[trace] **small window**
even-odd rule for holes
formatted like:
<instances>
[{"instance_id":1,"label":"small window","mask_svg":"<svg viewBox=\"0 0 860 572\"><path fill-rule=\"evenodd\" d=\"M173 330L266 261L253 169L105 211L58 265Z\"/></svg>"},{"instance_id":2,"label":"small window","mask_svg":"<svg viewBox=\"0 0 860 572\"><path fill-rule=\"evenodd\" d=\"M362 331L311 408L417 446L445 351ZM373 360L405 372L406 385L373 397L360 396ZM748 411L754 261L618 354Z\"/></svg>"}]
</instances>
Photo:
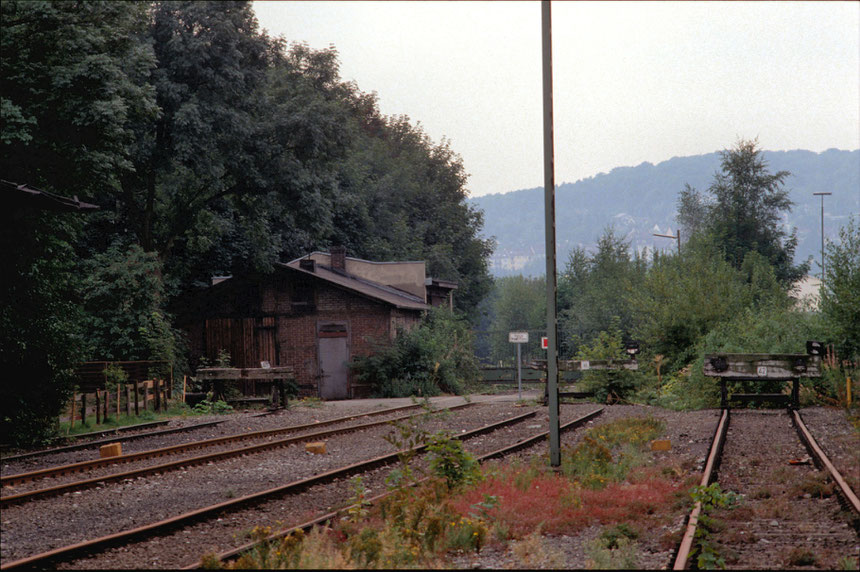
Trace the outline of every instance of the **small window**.
<instances>
[{"instance_id":1,"label":"small window","mask_svg":"<svg viewBox=\"0 0 860 572\"><path fill-rule=\"evenodd\" d=\"M295 281L292 286L291 297L291 306L294 311L311 311L315 309L314 296L314 289L312 284L308 281Z\"/></svg>"}]
</instances>

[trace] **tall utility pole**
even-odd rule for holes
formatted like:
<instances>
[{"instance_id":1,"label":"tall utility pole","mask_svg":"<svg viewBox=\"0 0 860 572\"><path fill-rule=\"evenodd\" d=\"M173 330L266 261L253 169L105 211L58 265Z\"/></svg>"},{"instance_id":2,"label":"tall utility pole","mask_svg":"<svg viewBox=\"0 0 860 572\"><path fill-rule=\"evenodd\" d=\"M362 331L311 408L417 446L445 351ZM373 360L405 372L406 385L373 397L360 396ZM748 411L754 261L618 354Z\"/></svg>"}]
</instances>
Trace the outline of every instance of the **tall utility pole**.
<instances>
[{"instance_id":1,"label":"tall utility pole","mask_svg":"<svg viewBox=\"0 0 860 572\"><path fill-rule=\"evenodd\" d=\"M820 192L818 193L813 193L814 196L821 196L821 279L823 284L825 276L824 253L824 213L823 208L824 200L824 196L829 196L833 194L830 192Z\"/></svg>"},{"instance_id":2,"label":"tall utility pole","mask_svg":"<svg viewBox=\"0 0 860 572\"><path fill-rule=\"evenodd\" d=\"M544 144L545 208L547 319L547 383L549 418L550 463L552 467L559 467L561 463L560 454L560 437L559 414L557 344L556 292L557 288L556 273L554 166L552 69L551 10L549 0L542 0L542 45Z\"/></svg>"}]
</instances>

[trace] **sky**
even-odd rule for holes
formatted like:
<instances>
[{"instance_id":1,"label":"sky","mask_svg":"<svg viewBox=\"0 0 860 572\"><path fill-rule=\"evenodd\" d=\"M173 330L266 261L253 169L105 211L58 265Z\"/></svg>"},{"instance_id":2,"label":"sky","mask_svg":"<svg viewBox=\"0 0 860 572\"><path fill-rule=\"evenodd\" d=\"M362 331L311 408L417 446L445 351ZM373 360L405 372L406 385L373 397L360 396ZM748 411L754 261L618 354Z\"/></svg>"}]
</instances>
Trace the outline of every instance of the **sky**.
<instances>
[{"instance_id":1,"label":"sky","mask_svg":"<svg viewBox=\"0 0 860 572\"><path fill-rule=\"evenodd\" d=\"M556 184L572 182L621 167L732 148L739 139L758 139L762 150L860 149L860 2L781 1L759 2L586 2L552 1L554 152ZM338 50L341 78L356 83L362 92L377 92L380 111L386 115L407 115L413 124L418 123L437 145L446 140L463 161L471 197L544 186L543 155L541 4L537 1L276 1L252 2L261 28L272 36L322 49L333 45Z\"/></svg>"}]
</instances>

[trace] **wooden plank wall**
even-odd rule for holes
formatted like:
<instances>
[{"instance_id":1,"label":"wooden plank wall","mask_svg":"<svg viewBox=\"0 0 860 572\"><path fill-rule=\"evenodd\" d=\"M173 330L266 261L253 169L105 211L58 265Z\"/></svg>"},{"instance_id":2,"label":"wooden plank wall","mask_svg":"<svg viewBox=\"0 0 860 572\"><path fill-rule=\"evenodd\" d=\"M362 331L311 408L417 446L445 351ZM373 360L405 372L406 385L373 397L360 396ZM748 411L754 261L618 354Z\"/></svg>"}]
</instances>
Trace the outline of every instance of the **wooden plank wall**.
<instances>
[{"instance_id":1,"label":"wooden plank wall","mask_svg":"<svg viewBox=\"0 0 860 572\"><path fill-rule=\"evenodd\" d=\"M224 349L230 352L232 367L243 368L259 368L263 360L267 361L273 366L279 365L276 347L276 316L251 318L216 318L205 320L205 337L206 341L205 356L214 363L217 359L219 350ZM242 389L245 395L256 395L256 384L252 379L244 382Z\"/></svg>"}]
</instances>

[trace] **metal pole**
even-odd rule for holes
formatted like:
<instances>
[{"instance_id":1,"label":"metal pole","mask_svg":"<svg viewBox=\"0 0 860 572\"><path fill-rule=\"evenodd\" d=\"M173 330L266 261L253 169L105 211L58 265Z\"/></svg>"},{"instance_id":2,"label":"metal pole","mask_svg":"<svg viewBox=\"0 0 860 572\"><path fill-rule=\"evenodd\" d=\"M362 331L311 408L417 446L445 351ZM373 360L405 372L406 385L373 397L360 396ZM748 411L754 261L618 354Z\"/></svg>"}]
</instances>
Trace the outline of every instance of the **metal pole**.
<instances>
[{"instance_id":1,"label":"metal pole","mask_svg":"<svg viewBox=\"0 0 860 572\"><path fill-rule=\"evenodd\" d=\"M828 196L833 194L830 192L823 192L819 193L812 193L816 196L821 196L821 279L823 284L825 276L824 249L824 227L823 206L824 196Z\"/></svg>"},{"instance_id":2,"label":"metal pole","mask_svg":"<svg viewBox=\"0 0 860 572\"><path fill-rule=\"evenodd\" d=\"M522 387L521 364L521 343L516 343L517 351L517 369L518 391L518 398L521 402L522 398Z\"/></svg>"},{"instance_id":3,"label":"metal pole","mask_svg":"<svg viewBox=\"0 0 860 572\"><path fill-rule=\"evenodd\" d=\"M545 205L547 319L547 381L549 420L550 464L554 467L560 466L560 439L557 348L556 284L555 214L553 123L552 76L551 8L549 0L542 0L542 45L544 145Z\"/></svg>"}]
</instances>

